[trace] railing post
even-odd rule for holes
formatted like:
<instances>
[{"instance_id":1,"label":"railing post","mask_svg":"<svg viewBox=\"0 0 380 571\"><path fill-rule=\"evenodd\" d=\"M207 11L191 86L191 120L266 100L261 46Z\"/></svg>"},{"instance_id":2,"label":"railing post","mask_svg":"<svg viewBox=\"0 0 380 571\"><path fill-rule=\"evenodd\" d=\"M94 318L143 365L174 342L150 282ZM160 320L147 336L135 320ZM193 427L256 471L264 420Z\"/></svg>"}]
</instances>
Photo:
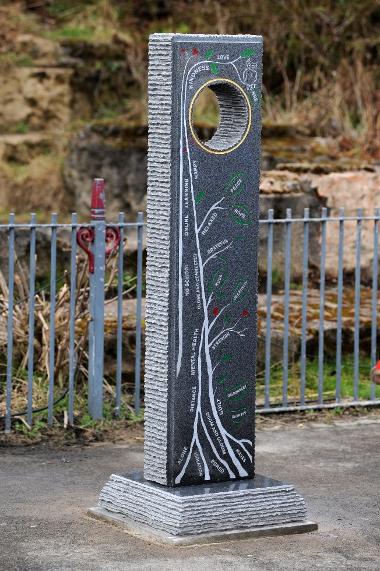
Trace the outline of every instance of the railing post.
<instances>
[{"instance_id":1,"label":"railing post","mask_svg":"<svg viewBox=\"0 0 380 571\"><path fill-rule=\"evenodd\" d=\"M105 295L104 291L105 273L105 240L106 234L105 211L105 185L103 179L95 179L92 186L91 207L91 218L94 230L93 253L94 266L93 271L90 275L90 318L89 341L89 373L88 396L88 406L89 412L93 419L97 420L103 418L103 382L104 360L104 301Z\"/></svg>"},{"instance_id":2,"label":"railing post","mask_svg":"<svg viewBox=\"0 0 380 571\"><path fill-rule=\"evenodd\" d=\"M144 217L142 212L139 212L137 219L137 238L138 246L137 269L137 289L136 312L136 338L135 373L135 386L134 405L135 413L139 415L141 403L141 345L142 329L141 325L142 309L142 289L143 267L143 229Z\"/></svg>"},{"instance_id":3,"label":"railing post","mask_svg":"<svg viewBox=\"0 0 380 571\"><path fill-rule=\"evenodd\" d=\"M97 178L93 180L91 199L91 227L80 227L77 232L77 244L88 254L89 268L89 284L90 288L89 301L89 312L90 316L89 325L88 394L88 410L93 419L98 420L103 417L103 380L104 358L104 291L105 269L106 243L105 200L104 179Z\"/></svg>"},{"instance_id":4,"label":"railing post","mask_svg":"<svg viewBox=\"0 0 380 571\"><path fill-rule=\"evenodd\" d=\"M266 298L266 319L265 354L265 408L270 408L270 391L271 369L270 367L271 363L271 323L272 301L272 274L273 252L273 209L268 209L268 227L267 250L267 275Z\"/></svg>"},{"instance_id":5,"label":"railing post","mask_svg":"<svg viewBox=\"0 0 380 571\"><path fill-rule=\"evenodd\" d=\"M5 415L5 432L8 433L11 431L12 417L12 395L13 373L13 333L14 335L13 327L14 295L14 287L15 251L15 230L14 226L15 222L15 216L12 212L9 217L8 236L8 304L7 327L7 358L6 381L6 392Z\"/></svg>"},{"instance_id":6,"label":"railing post","mask_svg":"<svg viewBox=\"0 0 380 571\"><path fill-rule=\"evenodd\" d=\"M80 227L77 232L77 244L88 254L90 291L89 308L90 317L89 328L89 352L88 375L88 410L93 419L98 420L103 418L103 387L104 365L104 313L105 291L105 276L106 256L118 247L120 240L120 232L118 227L106 225L105 216L105 184L103 179L97 178L93 180L91 200L91 226Z\"/></svg>"},{"instance_id":7,"label":"railing post","mask_svg":"<svg viewBox=\"0 0 380 571\"><path fill-rule=\"evenodd\" d=\"M291 267L291 251L292 229L292 209L286 209L285 234L285 257L284 280L284 328L283 351L283 374L282 397L282 403L283 407L288 407L288 380L289 372L288 368L289 362L289 323L290 301L290 289Z\"/></svg>"}]
</instances>

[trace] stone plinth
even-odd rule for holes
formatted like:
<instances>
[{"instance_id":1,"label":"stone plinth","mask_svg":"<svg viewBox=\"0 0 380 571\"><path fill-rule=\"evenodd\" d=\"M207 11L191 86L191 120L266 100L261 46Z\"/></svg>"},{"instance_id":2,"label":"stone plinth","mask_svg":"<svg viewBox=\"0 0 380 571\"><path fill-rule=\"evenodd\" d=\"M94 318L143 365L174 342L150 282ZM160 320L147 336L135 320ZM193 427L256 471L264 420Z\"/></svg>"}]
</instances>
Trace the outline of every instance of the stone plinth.
<instances>
[{"instance_id":1,"label":"stone plinth","mask_svg":"<svg viewBox=\"0 0 380 571\"><path fill-rule=\"evenodd\" d=\"M183 544L209 542L220 539L292 533L316 530L316 525L305 521L306 515L305 502L292 486L258 475L253 479L231 483L185 486L174 488L165 487L145 480L141 472L122 475L113 474L101 492L98 507L90 510L90 514L107 521L125 526L126 530L143 537L165 542Z\"/></svg>"}]
</instances>

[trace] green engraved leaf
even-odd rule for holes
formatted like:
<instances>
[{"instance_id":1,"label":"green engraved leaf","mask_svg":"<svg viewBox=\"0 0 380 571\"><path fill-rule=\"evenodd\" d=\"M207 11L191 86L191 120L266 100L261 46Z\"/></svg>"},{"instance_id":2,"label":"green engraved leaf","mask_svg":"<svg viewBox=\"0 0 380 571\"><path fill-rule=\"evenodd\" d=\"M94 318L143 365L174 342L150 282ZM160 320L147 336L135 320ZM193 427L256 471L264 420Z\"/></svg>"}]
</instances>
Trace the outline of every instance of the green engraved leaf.
<instances>
[{"instance_id":1,"label":"green engraved leaf","mask_svg":"<svg viewBox=\"0 0 380 571\"><path fill-rule=\"evenodd\" d=\"M231 405L234 406L242 401L246 400L246 395L243 390L242 393L237 394L239 395L235 395L230 397Z\"/></svg>"},{"instance_id":2,"label":"green engraved leaf","mask_svg":"<svg viewBox=\"0 0 380 571\"><path fill-rule=\"evenodd\" d=\"M233 302L235 302L239 300L239 302L244 300L245 299L247 295L249 290L248 285L248 280L244 279L239 279L236 283L233 290L232 297Z\"/></svg>"},{"instance_id":3,"label":"green engraved leaf","mask_svg":"<svg viewBox=\"0 0 380 571\"><path fill-rule=\"evenodd\" d=\"M225 190L228 194L236 196L238 195L245 190L244 173L242 172L236 172L232 174L232 175L229 179L225 187Z\"/></svg>"},{"instance_id":4,"label":"green engraved leaf","mask_svg":"<svg viewBox=\"0 0 380 571\"><path fill-rule=\"evenodd\" d=\"M231 214L232 219L239 225L243 226L247 226L253 224L253 218L251 213L249 209L246 205L242 204L235 204L232 209Z\"/></svg>"},{"instance_id":5,"label":"green engraved leaf","mask_svg":"<svg viewBox=\"0 0 380 571\"><path fill-rule=\"evenodd\" d=\"M215 288L219 290L218 294L220 294L220 290L223 290L224 286L225 286L228 279L228 269L223 265L222 265L212 274L211 279L208 285L208 293L211 293Z\"/></svg>"},{"instance_id":6,"label":"green engraved leaf","mask_svg":"<svg viewBox=\"0 0 380 571\"><path fill-rule=\"evenodd\" d=\"M199 192L195 197L195 201L197 205L198 204L204 199L205 195L206 195L204 191Z\"/></svg>"},{"instance_id":7,"label":"green engraved leaf","mask_svg":"<svg viewBox=\"0 0 380 571\"><path fill-rule=\"evenodd\" d=\"M208 49L205 54L205 58L208 59L210 59L213 55L214 53L212 49Z\"/></svg>"},{"instance_id":8,"label":"green engraved leaf","mask_svg":"<svg viewBox=\"0 0 380 571\"><path fill-rule=\"evenodd\" d=\"M252 48L246 48L246 49L242 51L240 55L242 58L246 58L250 57L254 55L254 49Z\"/></svg>"},{"instance_id":9,"label":"green engraved leaf","mask_svg":"<svg viewBox=\"0 0 380 571\"><path fill-rule=\"evenodd\" d=\"M224 316L223 321L224 326L227 327L229 324L230 326L231 320L231 316L227 314L227 315Z\"/></svg>"},{"instance_id":10,"label":"green engraved leaf","mask_svg":"<svg viewBox=\"0 0 380 571\"><path fill-rule=\"evenodd\" d=\"M219 69L217 64L213 62L210 65L210 69L211 73L215 74L215 75L219 73Z\"/></svg>"},{"instance_id":11,"label":"green engraved leaf","mask_svg":"<svg viewBox=\"0 0 380 571\"><path fill-rule=\"evenodd\" d=\"M241 409L238 411L230 411L233 413L237 413L232 415L232 422L236 425L238 426L244 423L245 424L247 420L247 414L246 409Z\"/></svg>"}]
</instances>

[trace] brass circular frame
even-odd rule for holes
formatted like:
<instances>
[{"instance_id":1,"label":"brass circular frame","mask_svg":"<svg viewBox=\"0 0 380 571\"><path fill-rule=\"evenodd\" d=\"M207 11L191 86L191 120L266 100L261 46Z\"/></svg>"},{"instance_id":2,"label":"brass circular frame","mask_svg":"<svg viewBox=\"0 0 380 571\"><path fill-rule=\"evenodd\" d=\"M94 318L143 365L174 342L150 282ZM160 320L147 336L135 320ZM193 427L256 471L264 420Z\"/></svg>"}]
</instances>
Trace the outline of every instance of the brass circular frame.
<instances>
[{"instance_id":1,"label":"brass circular frame","mask_svg":"<svg viewBox=\"0 0 380 571\"><path fill-rule=\"evenodd\" d=\"M251 126L252 118L252 110L250 102L247 95L239 84L230 79L224 78L214 78L206 82L200 87L198 89L193 96L189 108L189 116L188 116L190 128L192 135L197 144L204 150L212 154L222 155L227 154L235 150L243 143L247 136ZM200 92L209 85L216 82L220 82L232 84L243 96L246 102L248 110L248 120L246 128L242 137L239 142L225 150L215 150L208 147L200 141L194 130L192 122L192 114L195 101Z\"/></svg>"}]
</instances>

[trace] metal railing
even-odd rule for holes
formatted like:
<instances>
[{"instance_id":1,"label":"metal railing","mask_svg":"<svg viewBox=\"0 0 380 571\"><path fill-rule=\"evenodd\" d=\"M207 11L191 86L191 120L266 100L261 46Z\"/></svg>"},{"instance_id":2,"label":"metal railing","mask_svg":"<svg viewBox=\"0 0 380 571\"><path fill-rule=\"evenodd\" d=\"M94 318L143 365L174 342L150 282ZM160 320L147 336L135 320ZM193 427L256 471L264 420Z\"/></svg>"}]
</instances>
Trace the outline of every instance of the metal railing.
<instances>
[{"instance_id":1,"label":"metal railing","mask_svg":"<svg viewBox=\"0 0 380 571\"><path fill-rule=\"evenodd\" d=\"M75 379L78 373L78 358L85 359L79 370L88 378L88 411L95 420L103 416L104 373L103 369L105 329L104 310L109 302L116 303L114 322L116 333L116 366L113 395L114 399L113 412L116 417L121 415L123 347L123 298L126 293L124 281L125 263L125 250L134 232L136 236L134 247L135 259L133 271L134 277L135 302L136 323L134 329L135 344L134 359L134 410L139 413L141 402L142 290L143 286L143 240L144 216L139 212L136 222L127 223L121 212L117 224L109 226L104 219L94 220L89 224L78 224L75 212L70 223L58 223L56 214L52 214L50 223L37 223L36 215L32 213L30 223L16 223L14 214L10 215L8 224L0 224L0 230L7 234L8 243L6 267L1 280L1 315L7 318L0 321L2 346L5 350L1 365L5 369L0 386L0 419L6 432L11 431L13 417L23 417L28 427L32 426L34 413L46 411L48 426L53 424L55 407L64 397L67 401L67 424L74 424ZM120 237L115 246L112 268L104 265L105 245L94 239L91 249L95 260L95 270L91 272L91 261L80 255L78 233L92 230L105 241L109 227L115 229ZM50 242L48 280L43 286L36 286L39 255L46 259L45 241ZM41 354L41 330L36 330L36 319L42 321L42 336L45 336L43 371L36 377L36 344ZM34 392L42 374L47 403L42 406L34 405ZM29 245L28 265L18 251L18 238L24 239L27 232ZM112 291L109 300L105 300L106 281L112 281ZM15 345L20 337L23 354L16 357ZM69 235L60 240L60 233L68 231ZM84 322L82 329L78 334L78 325ZM59 265L64 265L60 274L57 270ZM99 251L104 260L99 264ZM12 405L16 399L22 406ZM21 329L27 322L27 331ZM64 261L58 262L63 253ZM63 370L65 378L59 378ZM37 248L38 238L42 245ZM20 293L16 299L16 289ZM15 395L15 385L19 391Z\"/></svg>"},{"instance_id":2,"label":"metal railing","mask_svg":"<svg viewBox=\"0 0 380 571\"><path fill-rule=\"evenodd\" d=\"M121 415L126 392L133 393L133 408L138 414L142 403L141 393L143 329L143 235L144 221L141 212L134 223L126 223L123 213L111 227L102 217L93 219L89 224L78 224L76 214L72 214L70 223L59 223L54 213L49 223L37 223L34 213L29 223L16 223L14 215L10 215L9 224L0 224L0 230L8 240L7 252L1 249L2 261L0 328L0 353L5 373L1 375L0 415L5 431L11 431L13 417L23 417L28 426L32 426L34 412L46 411L48 424L53 425L56 406L64 400L68 424L73 424L75 419L76 378L81 374L88 388L88 409L93 418L101 418L103 411L103 390L107 383L114 416ZM257 382L257 412L263 413L336 407L380 404L380 388L370 382L369 370L377 361L378 309L378 249L380 209L368 216L361 210L346 217L343 208L336 213L323 208L318 216L310 216L309 210L293 217L290 209L284 218L274 218L273 209L260 222L259 265L260 282L258 311L259 339ZM113 331L115 372L107 377L103 371L105 333L111 319ZM137 319L130 328L135 340L135 352L123 348L126 312L123 304L127 295ZM36 386L46 391L46 405L34 399ZM133 364L127 380L123 369L125 359L133 356ZM19 233L29 243L23 254L18 250ZM126 258L126 252L132 233L136 236L134 247ZM104 304L113 308L112 317L105 321ZM39 270L40 256L47 258L44 273ZM93 274L90 262L77 245L95 260ZM44 274L50 284L40 285ZM108 251L108 264L101 263ZM15 386L21 394L15 394Z\"/></svg>"},{"instance_id":3,"label":"metal railing","mask_svg":"<svg viewBox=\"0 0 380 571\"><path fill-rule=\"evenodd\" d=\"M266 251L265 337L264 394L258 405L259 412L275 412L344 406L368 405L380 402L380 392L370 380L370 369L377 361L378 309L378 248L380 209L375 209L374 215L365 215L361 208L353 215L346 216L343 207L334 214L324 207L319 215L311 217L309 209L305 209L302 216L293 217L289 208L284 218L274 219L273 210L269 210L267 219L260 220L260 247ZM271 338L273 331L273 278L274 232L276 228L283 242L282 323L280 329L282 333L281 396L272 398ZM298 376L289 401L289 343L292 333L299 337L298 360ZM333 394L325 395L325 376L326 348L329 347L330 359L333 345L335 349L335 384ZM343 349L343 335L353 333L353 343L348 343L345 353L352 359L352 370L346 363L346 368L352 375L352 385L344 387L346 395L342 395ZM315 358L317 379L316 396L307 397L307 370L308 360ZM313 310L319 315L310 315L307 305L311 281L318 290L318 307ZM325 335L327 322L326 309L327 304L330 312L329 321L335 321L335 334L326 342ZM290 313L292 301L298 297L299 316L296 326L290 324ZM366 243L366 259L363 264L363 229L365 224L367 240L371 234L371 254ZM370 339L361 353L360 334L366 329L370 330ZM364 387L360 386L360 359L366 359L364 378ZM296 260L297 281L292 284L292 263ZM361 299L365 288L366 310L364 317ZM292 236L296 227L297 231L295 248L292 248ZM314 252L310 251L310 236L313 229ZM308 353L307 348L314 340L317 346ZM350 233L345 245L345 230L348 224ZM263 241L263 229L266 229L267 239ZM293 295L300 288L300 296ZM276 271L280 267L277 258ZM344 275L348 279L345 287ZM313 326L310 331L310 320Z\"/></svg>"}]
</instances>

